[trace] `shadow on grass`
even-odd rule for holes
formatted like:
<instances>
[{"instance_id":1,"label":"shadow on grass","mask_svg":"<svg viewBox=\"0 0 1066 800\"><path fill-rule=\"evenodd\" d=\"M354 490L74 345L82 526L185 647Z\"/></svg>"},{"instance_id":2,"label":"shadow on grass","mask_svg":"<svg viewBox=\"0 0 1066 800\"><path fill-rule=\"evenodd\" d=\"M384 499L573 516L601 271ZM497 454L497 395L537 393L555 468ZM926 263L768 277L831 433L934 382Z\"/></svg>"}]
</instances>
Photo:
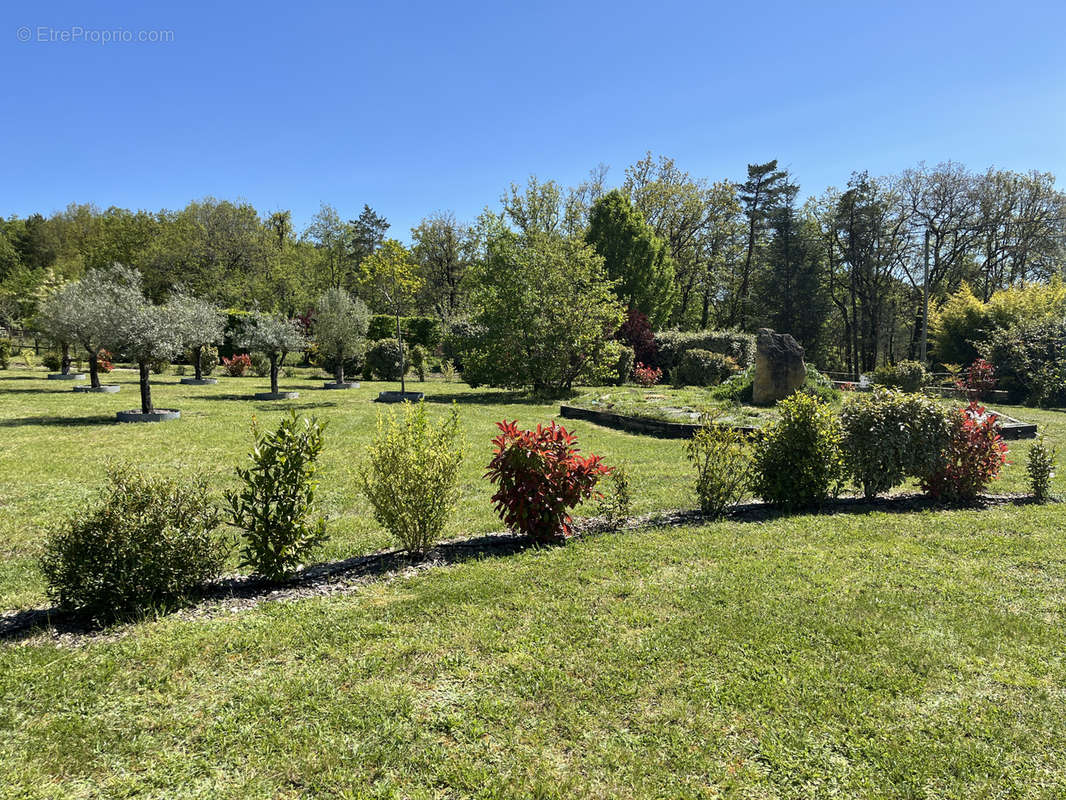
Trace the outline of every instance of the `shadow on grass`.
<instances>
[{"instance_id":1,"label":"shadow on grass","mask_svg":"<svg viewBox=\"0 0 1066 800\"><path fill-rule=\"evenodd\" d=\"M437 394L427 394L424 402L450 404L455 401L460 404L501 405L550 405L553 401L548 399L537 397L528 393L517 391L513 392L482 392L464 393L456 392Z\"/></svg>"},{"instance_id":2,"label":"shadow on grass","mask_svg":"<svg viewBox=\"0 0 1066 800\"><path fill-rule=\"evenodd\" d=\"M97 415L86 417L63 417L55 416L47 417L41 416L17 418L0 420L0 428L30 426L53 427L72 427L111 424L117 424L116 416L112 415Z\"/></svg>"},{"instance_id":3,"label":"shadow on grass","mask_svg":"<svg viewBox=\"0 0 1066 800\"><path fill-rule=\"evenodd\" d=\"M16 376L0 376L0 382L13 381L46 381L48 380L45 373L43 373L39 376L26 376L22 375Z\"/></svg>"},{"instance_id":4,"label":"shadow on grass","mask_svg":"<svg viewBox=\"0 0 1066 800\"><path fill-rule=\"evenodd\" d=\"M210 616L212 606L223 606L230 611L250 608L269 601L305 599L339 593L408 570L424 570L485 558L507 557L531 549L564 545L540 545L522 536L508 532L497 532L470 538L444 541L420 559L393 550L312 565L299 572L288 582L273 583L249 576L230 577L205 585L185 607L173 610L190 618ZM1016 495L985 495L974 505L945 504L915 492L868 500L854 497L840 498L829 502L820 511L799 513L826 515L970 510L1036 504L1032 497ZM84 617L53 607L20 611L0 616L0 642L21 641L47 631L55 638L75 639L103 634L107 627ZM575 520L578 538L586 538L609 532L624 534L658 528L710 524L714 522L696 510L672 510L633 517L617 528L606 529L598 519ZM722 521L753 523L793 516L760 502L740 505Z\"/></svg>"},{"instance_id":5,"label":"shadow on grass","mask_svg":"<svg viewBox=\"0 0 1066 800\"><path fill-rule=\"evenodd\" d=\"M0 395L17 394L55 394L66 393L73 394L73 390L72 386L68 385L63 388L53 388L52 386L37 388L0 388ZM86 383L76 383L73 385L89 385Z\"/></svg>"}]
</instances>

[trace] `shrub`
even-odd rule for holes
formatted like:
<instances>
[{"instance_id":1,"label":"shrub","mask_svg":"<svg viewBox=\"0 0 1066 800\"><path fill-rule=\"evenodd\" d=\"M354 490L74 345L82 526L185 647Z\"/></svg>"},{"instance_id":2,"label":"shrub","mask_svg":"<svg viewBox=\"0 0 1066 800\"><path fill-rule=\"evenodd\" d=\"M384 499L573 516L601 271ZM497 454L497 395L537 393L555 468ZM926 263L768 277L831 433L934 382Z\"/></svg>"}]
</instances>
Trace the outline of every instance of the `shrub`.
<instances>
[{"instance_id":1,"label":"shrub","mask_svg":"<svg viewBox=\"0 0 1066 800\"><path fill-rule=\"evenodd\" d=\"M314 495L317 488L317 460L323 445L323 426L315 419L298 419L293 410L274 432L262 432L253 417L254 448L249 456L249 466L236 468L236 473L243 485L241 489L227 494L232 524L243 531L244 542L241 552L241 565L270 580L278 580L292 572L326 537L324 519L312 519Z\"/></svg>"},{"instance_id":2,"label":"shrub","mask_svg":"<svg viewBox=\"0 0 1066 800\"><path fill-rule=\"evenodd\" d=\"M717 386L712 388L709 393L712 399L738 403L751 402L753 397L753 390L754 366L737 373Z\"/></svg>"},{"instance_id":3,"label":"shrub","mask_svg":"<svg viewBox=\"0 0 1066 800\"><path fill-rule=\"evenodd\" d=\"M635 360L640 363L649 364L655 364L658 357L658 348L652 328L646 314L636 309L629 309L626 317L617 334L617 338L632 348Z\"/></svg>"},{"instance_id":4,"label":"shrub","mask_svg":"<svg viewBox=\"0 0 1066 800\"><path fill-rule=\"evenodd\" d=\"M231 377L245 377L251 368L251 357L247 354L238 354L230 358L222 357L222 365L226 374Z\"/></svg>"},{"instance_id":5,"label":"shrub","mask_svg":"<svg viewBox=\"0 0 1066 800\"><path fill-rule=\"evenodd\" d=\"M426 368L428 357L428 353L425 347L417 343L409 349L409 358L411 366L420 381L425 381Z\"/></svg>"},{"instance_id":6,"label":"shrub","mask_svg":"<svg viewBox=\"0 0 1066 800\"><path fill-rule=\"evenodd\" d=\"M37 365L37 358L36 354L32 348L23 348L21 351L21 357L27 369L35 369Z\"/></svg>"},{"instance_id":7,"label":"shrub","mask_svg":"<svg viewBox=\"0 0 1066 800\"><path fill-rule=\"evenodd\" d=\"M1006 462L1007 446L1000 436L997 417L972 401L968 408L960 409L952 419L948 444L936 469L923 479L922 486L933 497L955 502L973 502L991 481L997 478L1002 465Z\"/></svg>"},{"instance_id":8,"label":"shrub","mask_svg":"<svg viewBox=\"0 0 1066 800\"><path fill-rule=\"evenodd\" d=\"M271 364L269 356L265 352L253 351L249 357L250 369L254 376L259 377L268 377L271 373Z\"/></svg>"},{"instance_id":9,"label":"shrub","mask_svg":"<svg viewBox=\"0 0 1066 800\"><path fill-rule=\"evenodd\" d=\"M12 345L12 341L8 338L0 338L0 369L7 369L10 363L13 350Z\"/></svg>"},{"instance_id":10,"label":"shrub","mask_svg":"<svg viewBox=\"0 0 1066 800\"><path fill-rule=\"evenodd\" d=\"M927 384L929 379L925 366L919 362L911 360L903 360L894 365L884 365L875 370L873 376L873 383L890 388L896 388L909 393L917 392Z\"/></svg>"},{"instance_id":11,"label":"shrub","mask_svg":"<svg viewBox=\"0 0 1066 800\"><path fill-rule=\"evenodd\" d=\"M682 385L703 386L716 386L739 370L736 361L730 357L706 350L695 348L684 352L675 371L675 382Z\"/></svg>"},{"instance_id":12,"label":"shrub","mask_svg":"<svg viewBox=\"0 0 1066 800\"><path fill-rule=\"evenodd\" d=\"M618 347L617 356L614 363L613 377L613 382L618 385L622 385L628 382L633 373L635 358L633 347L623 344Z\"/></svg>"},{"instance_id":13,"label":"shrub","mask_svg":"<svg viewBox=\"0 0 1066 800\"><path fill-rule=\"evenodd\" d=\"M686 455L696 468L695 488L701 512L714 519L719 519L744 498L748 485L751 461L748 444L738 429L712 424L701 427L686 443Z\"/></svg>"},{"instance_id":14,"label":"shrub","mask_svg":"<svg viewBox=\"0 0 1066 800\"><path fill-rule=\"evenodd\" d=\"M114 358L110 351L103 349L97 353L97 371L108 374L112 372L114 368L113 359Z\"/></svg>"},{"instance_id":15,"label":"shrub","mask_svg":"<svg viewBox=\"0 0 1066 800\"><path fill-rule=\"evenodd\" d=\"M441 362L440 371L443 379L448 382L453 382L456 377L456 368L451 360L446 359Z\"/></svg>"},{"instance_id":16,"label":"shrub","mask_svg":"<svg viewBox=\"0 0 1066 800\"><path fill-rule=\"evenodd\" d=\"M48 351L42 357L42 364L47 370L54 373L60 371L62 367L62 357L58 352Z\"/></svg>"},{"instance_id":17,"label":"shrub","mask_svg":"<svg viewBox=\"0 0 1066 800\"><path fill-rule=\"evenodd\" d=\"M394 337L377 341L369 349L366 356L367 368L376 379L383 380L399 380L401 376L401 351L399 342ZM404 359L403 363L404 373L410 366L410 359Z\"/></svg>"},{"instance_id":18,"label":"shrub","mask_svg":"<svg viewBox=\"0 0 1066 800\"><path fill-rule=\"evenodd\" d=\"M649 387L656 385L661 380L662 374L662 370L654 367L648 366L642 363L638 363L633 370L633 378L640 386Z\"/></svg>"},{"instance_id":19,"label":"shrub","mask_svg":"<svg viewBox=\"0 0 1066 800\"><path fill-rule=\"evenodd\" d=\"M310 363L330 375L335 375L337 363L336 357L322 352L314 342L308 349L308 355ZM359 375L365 367L365 358L362 354L345 357L343 364L346 381L351 376Z\"/></svg>"},{"instance_id":20,"label":"shrub","mask_svg":"<svg viewBox=\"0 0 1066 800\"><path fill-rule=\"evenodd\" d=\"M597 500L596 509L596 514L603 529L612 531L619 530L630 515L632 499L631 484L628 472L624 467L618 466L613 468L606 478L607 487Z\"/></svg>"},{"instance_id":21,"label":"shrub","mask_svg":"<svg viewBox=\"0 0 1066 800\"><path fill-rule=\"evenodd\" d=\"M917 395L879 388L870 394L855 395L845 403L840 415L843 434L842 447L846 472L868 499L901 484L908 477L919 478L935 471L950 435L950 421L944 410L936 401Z\"/></svg>"},{"instance_id":22,"label":"shrub","mask_svg":"<svg viewBox=\"0 0 1066 800\"><path fill-rule=\"evenodd\" d=\"M746 369L754 364L756 344L754 335L732 331L712 331L707 330L690 332L667 331L656 334L655 341L658 351L658 359L653 363L672 375L672 371L679 363L684 352L693 349L708 350L733 359L741 369Z\"/></svg>"},{"instance_id":23,"label":"shrub","mask_svg":"<svg viewBox=\"0 0 1066 800\"><path fill-rule=\"evenodd\" d=\"M459 497L458 477L463 455L458 410L455 406L448 418L434 426L428 419L424 403L404 404L399 414L390 409L378 417L377 435L369 450L369 459L360 472L360 486L374 508L375 518L408 553L424 554L437 543Z\"/></svg>"},{"instance_id":24,"label":"shrub","mask_svg":"<svg viewBox=\"0 0 1066 800\"><path fill-rule=\"evenodd\" d=\"M841 390L836 387L831 379L810 364L806 364L806 382L798 391L813 396L826 403L834 403L840 400Z\"/></svg>"},{"instance_id":25,"label":"shrub","mask_svg":"<svg viewBox=\"0 0 1066 800\"><path fill-rule=\"evenodd\" d=\"M1054 476L1055 463L1057 458L1057 449L1047 443L1045 438L1041 437L1030 446L1027 458L1027 473L1031 495L1038 502L1045 503L1050 497L1050 486L1051 480Z\"/></svg>"},{"instance_id":26,"label":"shrub","mask_svg":"<svg viewBox=\"0 0 1066 800\"><path fill-rule=\"evenodd\" d=\"M491 498L499 515L509 527L539 542L565 539L572 534L571 519L568 510L592 495L599 478L611 471L597 455L581 456L576 445L576 436L553 421L548 426L538 425L535 430L520 430L515 421L496 423L501 433L493 439L494 451L486 476L497 485L497 490Z\"/></svg>"},{"instance_id":27,"label":"shrub","mask_svg":"<svg viewBox=\"0 0 1066 800\"><path fill-rule=\"evenodd\" d=\"M965 379L957 381L957 387L965 392L968 399L974 401L982 399L996 387L995 369L988 361L979 358L974 361L967 371Z\"/></svg>"},{"instance_id":28,"label":"shrub","mask_svg":"<svg viewBox=\"0 0 1066 800\"><path fill-rule=\"evenodd\" d=\"M769 425L755 441L753 463L753 490L760 497L774 505L789 511L817 507L837 491L844 474L840 445L842 435L839 422L829 405L809 395L798 393L778 403L780 419Z\"/></svg>"},{"instance_id":29,"label":"shrub","mask_svg":"<svg viewBox=\"0 0 1066 800\"><path fill-rule=\"evenodd\" d=\"M79 612L103 621L130 617L146 610L172 607L188 599L200 585L216 577L221 570L228 548L213 535L220 522L220 513L210 497L206 480L200 476L187 482L170 478L146 476L130 467L111 469L107 487L85 508L49 534L41 561L50 598L63 609Z\"/></svg>"},{"instance_id":30,"label":"shrub","mask_svg":"<svg viewBox=\"0 0 1066 800\"><path fill-rule=\"evenodd\" d=\"M150 362L151 373L159 375L166 374L170 365L169 361L161 359L157 359Z\"/></svg>"},{"instance_id":31,"label":"shrub","mask_svg":"<svg viewBox=\"0 0 1066 800\"><path fill-rule=\"evenodd\" d=\"M616 340L607 340L601 343L599 355L588 360L585 367L576 379L577 383L590 386L621 385L627 381L632 371L633 361L632 350L626 345Z\"/></svg>"},{"instance_id":32,"label":"shrub","mask_svg":"<svg viewBox=\"0 0 1066 800\"><path fill-rule=\"evenodd\" d=\"M204 376L209 376L219 364L219 356L218 349L211 345L204 345L200 351L200 373ZM191 363L196 355L191 351L187 351L185 355L186 360Z\"/></svg>"}]
</instances>

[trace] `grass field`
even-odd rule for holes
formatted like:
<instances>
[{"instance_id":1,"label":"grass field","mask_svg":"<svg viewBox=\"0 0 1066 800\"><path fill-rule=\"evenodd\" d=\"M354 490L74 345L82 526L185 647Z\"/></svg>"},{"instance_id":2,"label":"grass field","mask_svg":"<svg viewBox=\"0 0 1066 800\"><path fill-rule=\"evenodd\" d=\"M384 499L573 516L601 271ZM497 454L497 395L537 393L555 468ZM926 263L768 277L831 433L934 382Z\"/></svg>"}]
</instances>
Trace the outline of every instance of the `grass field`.
<instances>
[{"instance_id":1,"label":"grass field","mask_svg":"<svg viewBox=\"0 0 1066 800\"><path fill-rule=\"evenodd\" d=\"M0 797L901 797L1066 797L1066 650L1063 633L1066 593L1063 506L1004 505L986 509L808 515L634 531L430 570L333 597L278 603L201 619L167 616L71 646L41 637L0 646ZM149 469L189 468L209 472L223 489L248 446L251 414L270 425L290 406L329 420L321 496L333 538L320 557L332 560L389 545L354 489L354 473L375 424L377 384L349 392L326 392L305 375L281 382L302 396L284 404L245 400L263 381L224 379L216 387L179 387L175 377L161 376L153 388L159 407L180 407L182 420L155 426L116 426L113 412L137 405L133 374L117 374L119 395L77 396L35 372L0 373L0 610L44 605L43 585L34 567L43 531L100 487L108 458L132 460ZM459 400L469 448L463 474L464 500L450 534L465 535L498 529L482 474L496 420L547 421L558 409L517 396L436 382L425 385L435 409ZM646 439L570 420L584 448L631 466L637 512L694 505L681 442ZM1066 442L1066 413L1007 408L1011 415L1037 422L1057 441ZM1023 491L1025 442L1017 442L997 491Z\"/></svg>"}]
</instances>

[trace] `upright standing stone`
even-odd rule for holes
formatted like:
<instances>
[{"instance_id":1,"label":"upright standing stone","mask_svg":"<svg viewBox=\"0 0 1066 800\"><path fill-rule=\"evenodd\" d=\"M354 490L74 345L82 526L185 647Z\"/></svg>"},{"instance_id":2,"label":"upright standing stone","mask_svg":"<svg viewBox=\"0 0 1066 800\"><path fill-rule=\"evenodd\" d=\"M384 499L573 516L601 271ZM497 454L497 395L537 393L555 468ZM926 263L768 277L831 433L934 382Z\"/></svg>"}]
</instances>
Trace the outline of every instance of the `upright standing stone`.
<instances>
[{"instance_id":1,"label":"upright standing stone","mask_svg":"<svg viewBox=\"0 0 1066 800\"><path fill-rule=\"evenodd\" d=\"M779 334L768 328L761 328L757 334L755 368L753 386L753 402L760 405L770 405L790 395L805 384L806 378L806 369L804 359L804 348L789 334Z\"/></svg>"}]
</instances>

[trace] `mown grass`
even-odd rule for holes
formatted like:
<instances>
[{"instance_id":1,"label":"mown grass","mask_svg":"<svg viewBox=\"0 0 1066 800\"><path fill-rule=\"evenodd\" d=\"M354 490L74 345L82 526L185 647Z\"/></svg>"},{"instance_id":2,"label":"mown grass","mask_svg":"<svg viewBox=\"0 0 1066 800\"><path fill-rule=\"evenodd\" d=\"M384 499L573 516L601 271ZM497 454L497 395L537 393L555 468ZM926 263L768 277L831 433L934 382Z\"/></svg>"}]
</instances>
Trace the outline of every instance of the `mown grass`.
<instances>
[{"instance_id":1,"label":"mown grass","mask_svg":"<svg viewBox=\"0 0 1066 800\"><path fill-rule=\"evenodd\" d=\"M19 797L977 797L1060 797L1066 795L1066 670L1062 635L1066 592L1061 506L1010 505L981 510L809 515L613 534L502 558L489 558L369 586L349 595L272 604L206 619L164 618L124 627L120 636L61 646L40 638L0 647L0 796ZM197 467L225 482L247 445L250 413L272 422L284 406L213 398L250 393L258 381L229 381L204 391L158 383L159 406L181 406L181 422L133 428L102 421L134 403L132 383L120 396L80 398L19 373L1 373L3 608L43 603L40 580L31 569L42 527L81 501L101 482L108 453L156 468ZM373 426L375 385L337 397L302 378L284 382L330 424L322 495L334 535L327 558L385 545L352 487L352 475ZM556 408L511 396L431 383L434 399L460 398L471 453L463 474L467 495L453 533L497 529L480 476L496 418L544 421ZM644 510L693 504L680 443L642 438L575 422L585 448L631 462L639 507ZM999 491L1021 491L1026 443L1017 443ZM1066 441L1063 414L1014 409Z\"/></svg>"}]
</instances>

